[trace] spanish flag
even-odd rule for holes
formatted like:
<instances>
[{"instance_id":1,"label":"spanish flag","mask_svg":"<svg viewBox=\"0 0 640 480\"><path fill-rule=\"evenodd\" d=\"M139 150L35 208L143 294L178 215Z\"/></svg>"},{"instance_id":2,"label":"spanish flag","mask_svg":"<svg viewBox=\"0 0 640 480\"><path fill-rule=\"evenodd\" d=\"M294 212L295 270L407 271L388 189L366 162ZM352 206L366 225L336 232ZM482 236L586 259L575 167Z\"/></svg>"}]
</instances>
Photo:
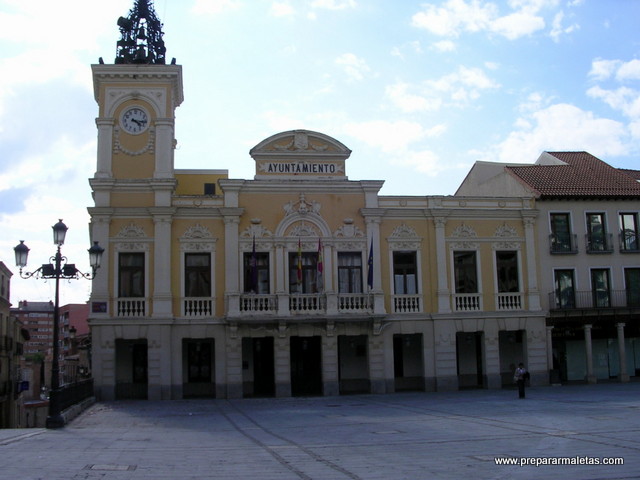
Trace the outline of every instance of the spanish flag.
<instances>
[{"instance_id":1,"label":"spanish flag","mask_svg":"<svg viewBox=\"0 0 640 480\"><path fill-rule=\"evenodd\" d=\"M297 281L299 285L302 281L302 258L301 241L299 237L298 248L297 269Z\"/></svg>"}]
</instances>

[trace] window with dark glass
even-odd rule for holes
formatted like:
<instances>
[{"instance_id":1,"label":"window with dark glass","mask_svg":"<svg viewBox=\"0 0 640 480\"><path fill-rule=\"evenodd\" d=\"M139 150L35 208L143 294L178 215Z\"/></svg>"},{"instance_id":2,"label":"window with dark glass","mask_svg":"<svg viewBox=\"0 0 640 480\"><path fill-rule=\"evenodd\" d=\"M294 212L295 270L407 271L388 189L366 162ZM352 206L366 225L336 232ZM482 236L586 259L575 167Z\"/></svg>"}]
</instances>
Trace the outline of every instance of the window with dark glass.
<instances>
[{"instance_id":1,"label":"window with dark glass","mask_svg":"<svg viewBox=\"0 0 640 480\"><path fill-rule=\"evenodd\" d=\"M404 252L398 251L393 253L394 290L395 294L399 295L404 294L408 294L413 295L418 293L417 276L417 269L416 252Z\"/></svg>"},{"instance_id":2,"label":"window with dark glass","mask_svg":"<svg viewBox=\"0 0 640 480\"><path fill-rule=\"evenodd\" d=\"M496 262L498 290L499 293L520 292L519 285L518 258L517 251L496 251Z\"/></svg>"},{"instance_id":3,"label":"window with dark glass","mask_svg":"<svg viewBox=\"0 0 640 480\"><path fill-rule=\"evenodd\" d=\"M454 262L455 292L457 293L478 293L477 268L476 255L476 251L454 251Z\"/></svg>"},{"instance_id":4,"label":"window with dark glass","mask_svg":"<svg viewBox=\"0 0 640 480\"><path fill-rule=\"evenodd\" d=\"M640 247L638 240L638 213L620 213L619 217L620 221L621 239L621 251L638 251Z\"/></svg>"},{"instance_id":5,"label":"window with dark glass","mask_svg":"<svg viewBox=\"0 0 640 480\"><path fill-rule=\"evenodd\" d=\"M598 308L609 307L611 306L610 297L610 286L609 269L591 269L591 277L592 291L594 307Z\"/></svg>"},{"instance_id":6,"label":"window with dark glass","mask_svg":"<svg viewBox=\"0 0 640 480\"><path fill-rule=\"evenodd\" d=\"M362 255L358 252L338 252L338 289L339 293L362 293Z\"/></svg>"},{"instance_id":7,"label":"window with dark glass","mask_svg":"<svg viewBox=\"0 0 640 480\"><path fill-rule=\"evenodd\" d=\"M572 238L570 224L570 218L568 213L550 213L551 237L551 246L553 252L570 252L573 250L572 245Z\"/></svg>"},{"instance_id":8,"label":"window with dark glass","mask_svg":"<svg viewBox=\"0 0 640 480\"><path fill-rule=\"evenodd\" d=\"M627 302L627 306L632 307L640 307L640 268L624 268L625 284Z\"/></svg>"},{"instance_id":9,"label":"window with dark glass","mask_svg":"<svg viewBox=\"0 0 640 480\"><path fill-rule=\"evenodd\" d=\"M604 213L586 213L587 221L587 241L588 251L595 252L602 252L608 250L605 225L605 217Z\"/></svg>"},{"instance_id":10,"label":"window with dark glass","mask_svg":"<svg viewBox=\"0 0 640 480\"><path fill-rule=\"evenodd\" d=\"M211 297L211 257L209 253L185 253L185 297Z\"/></svg>"},{"instance_id":11,"label":"window with dark glass","mask_svg":"<svg viewBox=\"0 0 640 480\"><path fill-rule=\"evenodd\" d=\"M246 252L244 255L244 293L270 294L269 256L269 252Z\"/></svg>"},{"instance_id":12,"label":"window with dark glass","mask_svg":"<svg viewBox=\"0 0 640 480\"><path fill-rule=\"evenodd\" d=\"M575 308L574 274L573 270L566 269L554 270L555 297L556 301L556 308Z\"/></svg>"},{"instance_id":13,"label":"window with dark glass","mask_svg":"<svg viewBox=\"0 0 640 480\"><path fill-rule=\"evenodd\" d=\"M120 253L118 261L118 293L119 297L144 297L145 293L145 253Z\"/></svg>"},{"instance_id":14,"label":"window with dark glass","mask_svg":"<svg viewBox=\"0 0 640 480\"><path fill-rule=\"evenodd\" d=\"M318 256L317 252L304 252L299 256L297 252L290 252L289 257L289 288L290 293L298 293L302 294L318 292L317 283L318 274L317 267L317 262Z\"/></svg>"},{"instance_id":15,"label":"window with dark glass","mask_svg":"<svg viewBox=\"0 0 640 480\"><path fill-rule=\"evenodd\" d=\"M197 342L194 341L187 343L187 352L188 360L187 364L188 372L188 382L193 383L206 382L210 382L212 377L211 367L212 361L212 346L210 342Z\"/></svg>"}]
</instances>

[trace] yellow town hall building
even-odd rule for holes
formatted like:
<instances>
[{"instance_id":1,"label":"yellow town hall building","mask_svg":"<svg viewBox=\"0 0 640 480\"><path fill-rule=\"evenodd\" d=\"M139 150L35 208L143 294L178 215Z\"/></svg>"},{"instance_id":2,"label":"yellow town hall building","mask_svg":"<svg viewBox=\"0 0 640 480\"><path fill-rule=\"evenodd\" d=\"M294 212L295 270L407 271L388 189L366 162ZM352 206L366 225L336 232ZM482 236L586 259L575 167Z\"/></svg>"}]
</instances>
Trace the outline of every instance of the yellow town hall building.
<instances>
[{"instance_id":1,"label":"yellow town hall building","mask_svg":"<svg viewBox=\"0 0 640 480\"><path fill-rule=\"evenodd\" d=\"M257 143L246 159L255 163L254 179L231 179L226 170L183 170L174 166L174 112L183 100L182 66L157 60L135 61L132 51L119 54L116 63L92 66L95 96L99 107L97 169L90 181L95 203L90 209L92 239L105 247L102 270L93 282L90 322L93 340L93 373L98 397L105 400L124 398L175 399L194 397L236 398L246 396L332 395L362 392L381 393L408 390L437 390L467 388L499 388L512 383L514 364L526 362L534 384L548 383L550 335L541 306L537 275L535 238L537 212L533 197L380 196L383 180L350 180L347 175L350 151L341 141L316 131L294 130L278 133ZM154 20L146 18L149 38Z\"/></svg>"}]
</instances>

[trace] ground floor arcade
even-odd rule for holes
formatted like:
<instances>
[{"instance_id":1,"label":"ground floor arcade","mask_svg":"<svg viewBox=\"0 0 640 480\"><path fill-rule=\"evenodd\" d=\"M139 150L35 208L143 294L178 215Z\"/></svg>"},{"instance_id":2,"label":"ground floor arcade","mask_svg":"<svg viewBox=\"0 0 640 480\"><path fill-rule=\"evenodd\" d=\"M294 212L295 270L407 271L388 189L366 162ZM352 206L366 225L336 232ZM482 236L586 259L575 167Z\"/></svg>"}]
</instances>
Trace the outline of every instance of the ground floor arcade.
<instances>
[{"instance_id":1,"label":"ground floor arcade","mask_svg":"<svg viewBox=\"0 0 640 480\"><path fill-rule=\"evenodd\" d=\"M94 374L97 395L102 399L151 399L326 396L360 393L387 393L401 391L427 391L475 388L499 388L513 384L513 371L519 362L525 362L532 374L532 384L543 384L548 382L547 344L544 317L498 318L442 318L387 319L365 318L358 320L298 319L294 321L255 319L239 322L201 322L175 320L164 324L102 322L92 325L93 336Z\"/></svg>"}]
</instances>

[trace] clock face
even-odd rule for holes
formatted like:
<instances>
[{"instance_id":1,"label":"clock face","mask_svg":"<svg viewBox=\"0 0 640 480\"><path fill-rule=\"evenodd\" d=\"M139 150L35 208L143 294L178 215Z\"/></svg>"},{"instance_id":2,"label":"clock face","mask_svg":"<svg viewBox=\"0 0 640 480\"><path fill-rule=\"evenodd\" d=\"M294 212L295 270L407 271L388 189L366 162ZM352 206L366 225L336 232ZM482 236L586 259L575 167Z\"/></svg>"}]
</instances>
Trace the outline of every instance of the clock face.
<instances>
[{"instance_id":1,"label":"clock face","mask_svg":"<svg viewBox=\"0 0 640 480\"><path fill-rule=\"evenodd\" d=\"M130 107L123 112L121 119L122 128L128 133L135 135L139 134L145 131L149 125L148 116L145 110L139 107Z\"/></svg>"}]
</instances>

